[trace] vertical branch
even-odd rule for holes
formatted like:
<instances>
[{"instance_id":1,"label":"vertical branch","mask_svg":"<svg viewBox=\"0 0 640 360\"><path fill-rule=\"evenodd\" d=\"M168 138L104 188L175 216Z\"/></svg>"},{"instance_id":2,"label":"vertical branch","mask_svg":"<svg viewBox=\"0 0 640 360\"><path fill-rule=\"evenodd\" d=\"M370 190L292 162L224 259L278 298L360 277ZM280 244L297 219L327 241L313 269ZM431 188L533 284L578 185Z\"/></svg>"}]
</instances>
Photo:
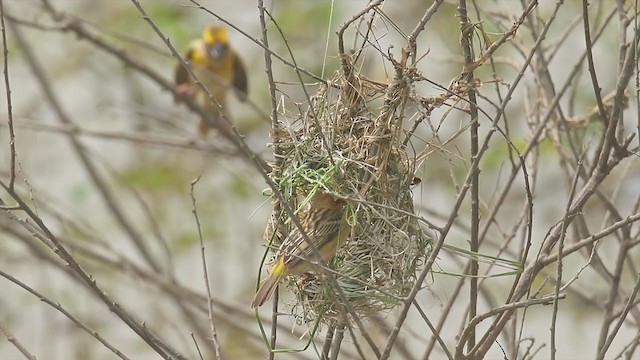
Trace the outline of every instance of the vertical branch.
<instances>
[{"instance_id":1,"label":"vertical branch","mask_svg":"<svg viewBox=\"0 0 640 360\"><path fill-rule=\"evenodd\" d=\"M273 179L277 179L281 178L282 164L284 158L281 138L285 131L282 126L282 124L278 119L276 92L276 86L273 75L272 58L269 49L269 45L267 28L265 16L266 11L263 0L258 0L258 4L260 24L262 35L262 43L264 50L265 69L269 85L269 93L271 101L271 136L273 144L274 162L271 175ZM270 338L270 349L275 349L277 338L278 302L278 292L276 291L274 295L272 318L272 324ZM274 207L273 214L281 214L281 205L277 198L273 200ZM273 225L274 236L278 236L278 228L279 218L273 218ZM274 352L269 352L269 359L274 359Z\"/></svg>"},{"instance_id":2,"label":"vertical branch","mask_svg":"<svg viewBox=\"0 0 640 360\"><path fill-rule=\"evenodd\" d=\"M201 177L201 175L191 182L190 191L190 195L192 202L192 212L197 225L198 235L200 243L202 264L207 296L207 306L211 335L211 339L213 343L216 356L216 360L222 360L220 346L218 339L216 327L213 317L213 303L206 259L202 231L200 222L197 210L196 201L194 193L195 186Z\"/></svg>"},{"instance_id":3,"label":"vertical branch","mask_svg":"<svg viewBox=\"0 0 640 360\"><path fill-rule=\"evenodd\" d=\"M328 360L332 343L333 343L334 335L336 332L336 321L332 321L329 325L326 331L325 340L323 344L321 356L321 360Z\"/></svg>"},{"instance_id":4,"label":"vertical branch","mask_svg":"<svg viewBox=\"0 0 640 360\"><path fill-rule=\"evenodd\" d=\"M593 88L593 93L595 96L600 117L605 124L605 127L609 122L607 113L604 106L601 93L601 89L599 85L595 68L594 59L593 61L592 45L589 16L588 8L589 4L587 0L583 0L582 3L584 33L587 57L588 68Z\"/></svg>"},{"instance_id":5,"label":"vertical branch","mask_svg":"<svg viewBox=\"0 0 640 360\"><path fill-rule=\"evenodd\" d=\"M554 291L552 317L551 321L550 358L554 360L556 359L556 352L557 316L559 308L560 290L562 287L563 263L562 253L564 248L564 242L569 224L569 213L571 205L573 202L579 179L580 179L580 173L579 169L582 163L582 159L580 159L576 168L576 171L565 210L565 214L561 224L561 228L560 237L558 241L558 257L556 273L556 283Z\"/></svg>"},{"instance_id":6,"label":"vertical branch","mask_svg":"<svg viewBox=\"0 0 640 360\"><path fill-rule=\"evenodd\" d=\"M597 346L598 359L603 359L610 344L610 340L612 336L615 336L615 332L609 333L610 327L616 316L614 309L617 304L618 297L620 286L622 279L622 273L626 264L624 260L628 251L628 242L624 241L620 245L616 259L613 275L606 302L604 305L604 313Z\"/></svg>"},{"instance_id":7,"label":"vertical branch","mask_svg":"<svg viewBox=\"0 0 640 360\"><path fill-rule=\"evenodd\" d=\"M3 53L3 70L7 103L8 124L9 132L10 160L10 173L9 188L14 191L14 187L16 175L16 161L15 138L13 122L12 101L9 77L8 58L8 51L6 35L4 3L0 0L0 30L2 35Z\"/></svg>"},{"instance_id":8,"label":"vertical branch","mask_svg":"<svg viewBox=\"0 0 640 360\"><path fill-rule=\"evenodd\" d=\"M472 163L474 163L479 151L478 130L479 125L478 118L478 110L474 85L475 81L473 73L473 69L475 65L472 47L472 40L474 25L469 22L466 6L466 0L459 0L458 7L458 15L460 20L461 32L461 45L464 61L464 67L460 79L469 89L468 97L471 126L470 125L471 157ZM470 250L471 254L477 254L479 249L478 239L479 223L479 164L470 169L471 175L470 193L471 209ZM478 264L476 256L470 259L470 289L469 310L468 317L469 321L475 317L477 313L478 287ZM470 331L467 346L470 351L475 345L475 330L473 327Z\"/></svg>"},{"instance_id":9,"label":"vertical branch","mask_svg":"<svg viewBox=\"0 0 640 360\"><path fill-rule=\"evenodd\" d=\"M346 325L344 321L344 320L339 323L338 324L335 330L335 338L332 345L331 350L331 356L328 360L337 360L340 353L340 349L344 336L344 332Z\"/></svg>"},{"instance_id":10,"label":"vertical branch","mask_svg":"<svg viewBox=\"0 0 640 360\"><path fill-rule=\"evenodd\" d=\"M272 323L269 341L269 348L270 350L268 359L273 360L275 355L275 354L272 350L276 348L277 340L277 336L278 318L279 314L278 309L279 297L279 293L276 288L276 290L273 295L272 312L271 319Z\"/></svg>"},{"instance_id":11,"label":"vertical branch","mask_svg":"<svg viewBox=\"0 0 640 360\"><path fill-rule=\"evenodd\" d=\"M640 62L638 48L636 47L634 48L635 70L635 82L636 94L635 98L636 104L636 128L638 141L640 142ZM639 17L634 15L633 19L635 32L638 33L638 29L640 29ZM638 14L638 3L636 0L634 7L634 14Z\"/></svg>"},{"instance_id":12,"label":"vertical branch","mask_svg":"<svg viewBox=\"0 0 640 360\"><path fill-rule=\"evenodd\" d=\"M610 113L609 122L606 124L602 146L600 152L596 154L596 159L594 167L595 176L606 176L610 170L610 162L613 149L613 158L617 159L629 155L626 149L627 143L619 144L616 135L618 127L622 122L622 115L624 99L624 93L630 81L633 72L637 65L637 49L640 38L640 29L636 28L633 33L633 37L628 45L629 47L627 53L623 56L620 69L617 80L613 105Z\"/></svg>"}]
</instances>

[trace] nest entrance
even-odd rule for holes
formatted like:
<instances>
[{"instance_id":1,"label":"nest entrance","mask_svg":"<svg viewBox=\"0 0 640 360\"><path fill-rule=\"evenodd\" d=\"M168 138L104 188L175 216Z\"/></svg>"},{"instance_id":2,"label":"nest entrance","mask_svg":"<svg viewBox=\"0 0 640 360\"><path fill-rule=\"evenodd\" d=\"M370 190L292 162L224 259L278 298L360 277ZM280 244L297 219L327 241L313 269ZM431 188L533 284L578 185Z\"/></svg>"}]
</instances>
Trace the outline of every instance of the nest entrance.
<instances>
[{"instance_id":1,"label":"nest entrance","mask_svg":"<svg viewBox=\"0 0 640 360\"><path fill-rule=\"evenodd\" d=\"M272 134L280 166L273 171L279 175L275 179L295 210L299 204L298 196L310 194L319 190L326 191L346 200L348 204L345 215L353 228L347 241L339 249L332 264L334 275L344 295L358 315L365 318L373 313L393 309L415 284L416 273L429 255L429 238L423 231L414 212L411 188L414 181L415 160L407 155L402 127L403 111L409 97L410 81L397 80L387 86L361 80L353 75L346 77L339 75L328 85L323 87L312 97L310 106L280 132ZM281 283L296 294L292 313L300 322L311 322L319 319L323 323L343 320L345 313L336 292L319 272L312 279L290 276ZM273 217L280 232L286 234L292 225L286 221L286 215L274 212Z\"/></svg>"}]
</instances>

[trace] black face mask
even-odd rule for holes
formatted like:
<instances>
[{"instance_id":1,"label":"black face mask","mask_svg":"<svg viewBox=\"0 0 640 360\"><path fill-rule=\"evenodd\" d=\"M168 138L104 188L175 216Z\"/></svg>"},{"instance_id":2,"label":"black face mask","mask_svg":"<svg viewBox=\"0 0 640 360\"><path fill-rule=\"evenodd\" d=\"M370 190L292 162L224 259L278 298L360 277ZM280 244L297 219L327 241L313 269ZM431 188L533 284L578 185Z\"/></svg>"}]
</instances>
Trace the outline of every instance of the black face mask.
<instances>
[{"instance_id":1,"label":"black face mask","mask_svg":"<svg viewBox=\"0 0 640 360\"><path fill-rule=\"evenodd\" d=\"M219 59L226 55L228 51L228 45L220 43L216 43L207 47L207 51L209 55L212 59Z\"/></svg>"}]
</instances>

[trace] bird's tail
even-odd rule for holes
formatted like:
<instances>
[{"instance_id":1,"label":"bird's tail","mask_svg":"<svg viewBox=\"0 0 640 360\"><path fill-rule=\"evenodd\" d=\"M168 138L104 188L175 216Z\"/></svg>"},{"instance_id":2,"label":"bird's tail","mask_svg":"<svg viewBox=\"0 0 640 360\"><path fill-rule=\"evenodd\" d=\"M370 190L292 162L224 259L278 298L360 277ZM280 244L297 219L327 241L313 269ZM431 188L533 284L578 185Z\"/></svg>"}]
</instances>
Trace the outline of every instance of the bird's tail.
<instances>
[{"instance_id":1,"label":"bird's tail","mask_svg":"<svg viewBox=\"0 0 640 360\"><path fill-rule=\"evenodd\" d=\"M265 279L262 282L251 304L251 308L254 309L264 304L274 293L276 289L278 284L284 275L285 274L280 274L272 273Z\"/></svg>"}]
</instances>

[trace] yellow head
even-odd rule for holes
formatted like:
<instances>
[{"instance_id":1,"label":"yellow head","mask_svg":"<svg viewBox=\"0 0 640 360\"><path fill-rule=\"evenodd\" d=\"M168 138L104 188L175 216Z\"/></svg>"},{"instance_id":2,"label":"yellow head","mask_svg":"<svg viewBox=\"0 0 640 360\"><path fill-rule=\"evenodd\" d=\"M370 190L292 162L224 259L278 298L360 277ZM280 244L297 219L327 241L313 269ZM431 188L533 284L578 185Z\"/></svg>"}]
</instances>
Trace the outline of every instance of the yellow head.
<instances>
[{"instance_id":1,"label":"yellow head","mask_svg":"<svg viewBox=\"0 0 640 360\"><path fill-rule=\"evenodd\" d=\"M229 49L228 40L228 36L227 32L225 28L220 26L209 26L203 31L202 38L206 46L208 55L213 59L216 60L223 58L228 53Z\"/></svg>"}]
</instances>

